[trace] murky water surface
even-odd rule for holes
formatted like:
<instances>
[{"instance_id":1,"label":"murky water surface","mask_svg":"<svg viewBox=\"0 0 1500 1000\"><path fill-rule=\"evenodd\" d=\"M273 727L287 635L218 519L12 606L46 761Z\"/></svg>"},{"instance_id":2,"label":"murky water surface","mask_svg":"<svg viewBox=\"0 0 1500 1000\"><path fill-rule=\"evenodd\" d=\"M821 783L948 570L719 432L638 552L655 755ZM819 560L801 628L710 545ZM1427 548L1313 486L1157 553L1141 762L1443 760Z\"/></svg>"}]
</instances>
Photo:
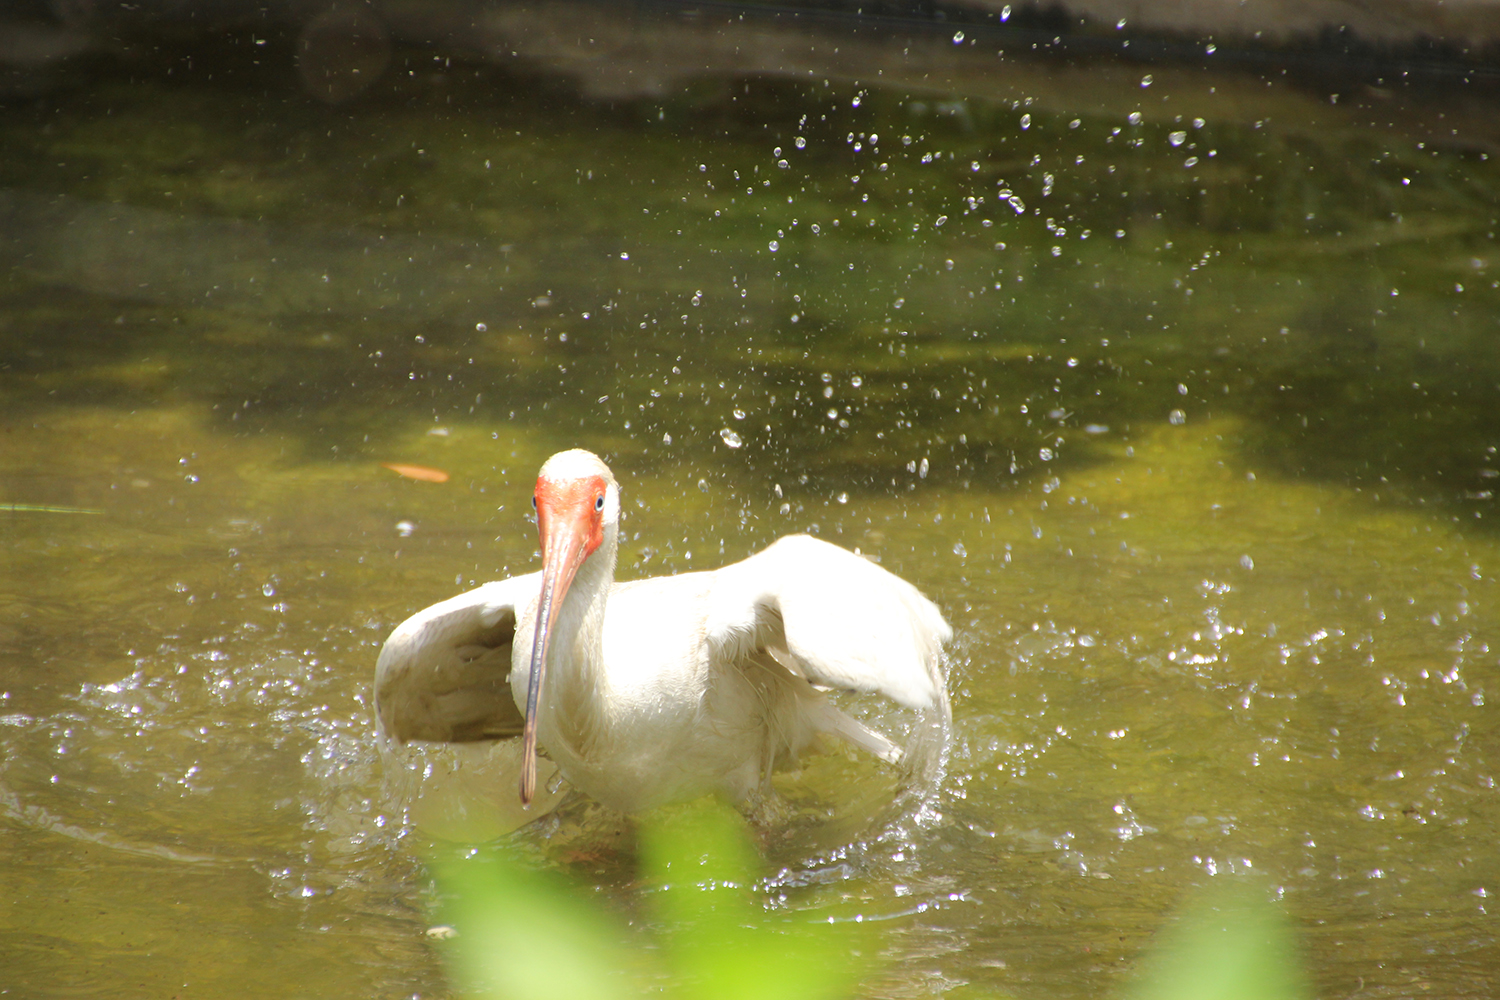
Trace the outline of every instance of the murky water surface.
<instances>
[{"instance_id":1,"label":"murky water surface","mask_svg":"<svg viewBox=\"0 0 1500 1000\"><path fill-rule=\"evenodd\" d=\"M371 720L370 673L383 636L407 614L470 584L534 566L528 489L549 452L585 444L614 463L628 504L622 576L711 568L797 530L857 548L922 586L954 622L952 754L928 816L883 817L848 788L890 788L882 765L841 751L785 784L789 797L835 818L767 834L767 905L879 920L891 965L869 990L890 995L1096 996L1120 986L1149 937L1193 886L1254 872L1300 925L1320 996L1489 996L1500 970L1495 927L1500 543L1495 533L1500 346L1494 144L1445 127L1466 96L1363 90L1339 103L1275 79L1133 69L1015 64L949 92L844 81L714 80L619 104L590 103L561 82L409 53L359 102L326 109L247 42L188 73L172 53L0 111L0 560L0 985L25 996L445 996L451 991L429 940L425 844L383 792ZM627 897L631 866L580 838L552 862ZM383 461L445 469L442 485L397 477Z\"/></svg>"}]
</instances>

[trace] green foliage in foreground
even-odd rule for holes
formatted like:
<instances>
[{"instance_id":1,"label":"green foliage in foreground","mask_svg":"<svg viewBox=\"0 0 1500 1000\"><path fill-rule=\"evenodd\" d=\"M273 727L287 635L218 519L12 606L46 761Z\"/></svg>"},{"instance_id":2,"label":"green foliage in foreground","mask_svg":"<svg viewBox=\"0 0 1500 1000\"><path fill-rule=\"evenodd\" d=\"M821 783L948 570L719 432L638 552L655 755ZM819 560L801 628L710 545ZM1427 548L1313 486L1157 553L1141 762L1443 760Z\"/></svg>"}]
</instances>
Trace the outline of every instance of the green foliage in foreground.
<instances>
[{"instance_id":1,"label":"green foliage in foreground","mask_svg":"<svg viewBox=\"0 0 1500 1000\"><path fill-rule=\"evenodd\" d=\"M657 929L653 937L629 931L588 894L553 873L532 870L497 856L477 856L438 865L436 874L444 899L442 917L458 931L451 945L455 974L470 994L496 1000L608 1000L652 994L720 1000L805 1000L852 996L877 944L868 925L778 918L766 913L753 892L758 860L739 817L726 808L704 804L660 818L643 828L641 860L647 923ZM1309 1000L1296 939L1281 912L1254 885L1231 883L1209 892L1172 922L1143 962L1143 973L1128 992L1129 1000Z\"/></svg>"},{"instance_id":2,"label":"green foliage in foreground","mask_svg":"<svg viewBox=\"0 0 1500 1000\"><path fill-rule=\"evenodd\" d=\"M753 890L759 862L741 819L730 809L706 803L659 816L641 831L641 875L644 885L645 923L659 930L652 936L628 931L606 914L599 901L550 872L538 872L498 857L474 857L438 865L437 877L445 899L442 917L458 931L451 950L458 979L477 995L506 1000L611 1000L651 993L688 998L805 1000L849 996L865 968L860 958L867 929L853 924L814 922L803 914L779 918L767 914Z\"/></svg>"}]
</instances>

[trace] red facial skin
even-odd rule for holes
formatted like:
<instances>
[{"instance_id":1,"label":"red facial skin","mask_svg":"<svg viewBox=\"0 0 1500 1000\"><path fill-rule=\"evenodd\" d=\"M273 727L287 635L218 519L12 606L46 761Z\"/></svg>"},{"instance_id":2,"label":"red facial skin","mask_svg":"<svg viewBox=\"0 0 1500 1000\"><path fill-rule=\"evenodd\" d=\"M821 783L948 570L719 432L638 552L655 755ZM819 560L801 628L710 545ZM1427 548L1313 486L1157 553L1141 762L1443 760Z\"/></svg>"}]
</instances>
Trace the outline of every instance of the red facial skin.
<instances>
[{"instance_id":1,"label":"red facial skin","mask_svg":"<svg viewBox=\"0 0 1500 1000\"><path fill-rule=\"evenodd\" d=\"M608 485L601 476L557 481L539 478L534 496L543 562L543 584L539 602L530 669L530 678L523 732L523 760L520 795L523 805L528 804L535 794L537 709L540 689L545 675L547 652L551 631L566 593L583 561L601 545L603 540L603 505Z\"/></svg>"}]
</instances>

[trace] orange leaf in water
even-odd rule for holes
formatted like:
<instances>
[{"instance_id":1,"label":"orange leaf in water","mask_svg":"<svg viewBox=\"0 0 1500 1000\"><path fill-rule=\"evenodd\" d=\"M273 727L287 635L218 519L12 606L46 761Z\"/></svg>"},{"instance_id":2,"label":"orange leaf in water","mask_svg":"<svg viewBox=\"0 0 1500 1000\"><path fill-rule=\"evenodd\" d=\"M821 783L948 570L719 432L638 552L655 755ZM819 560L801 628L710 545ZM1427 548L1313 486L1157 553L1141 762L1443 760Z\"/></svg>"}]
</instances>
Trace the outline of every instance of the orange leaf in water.
<instances>
[{"instance_id":1,"label":"orange leaf in water","mask_svg":"<svg viewBox=\"0 0 1500 1000\"><path fill-rule=\"evenodd\" d=\"M448 481L450 477L448 473L439 469L417 465L396 463L381 463L382 467L390 470L404 477L426 482L441 483Z\"/></svg>"}]
</instances>

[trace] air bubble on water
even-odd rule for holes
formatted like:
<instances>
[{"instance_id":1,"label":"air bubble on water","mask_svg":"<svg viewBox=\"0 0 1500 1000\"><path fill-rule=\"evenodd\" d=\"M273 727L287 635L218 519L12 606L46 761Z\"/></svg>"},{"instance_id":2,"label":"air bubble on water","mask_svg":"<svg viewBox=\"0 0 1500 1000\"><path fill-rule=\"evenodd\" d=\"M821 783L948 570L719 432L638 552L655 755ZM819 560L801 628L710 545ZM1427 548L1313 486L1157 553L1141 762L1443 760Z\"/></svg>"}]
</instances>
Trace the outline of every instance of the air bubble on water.
<instances>
[{"instance_id":1,"label":"air bubble on water","mask_svg":"<svg viewBox=\"0 0 1500 1000\"><path fill-rule=\"evenodd\" d=\"M1052 449L1047 447L1043 447L1039 449L1039 458L1043 461L1049 461L1054 457L1054 453Z\"/></svg>"},{"instance_id":2,"label":"air bubble on water","mask_svg":"<svg viewBox=\"0 0 1500 1000\"><path fill-rule=\"evenodd\" d=\"M1188 395L1188 389L1184 383L1178 383L1177 390L1180 395Z\"/></svg>"},{"instance_id":3,"label":"air bubble on water","mask_svg":"<svg viewBox=\"0 0 1500 1000\"><path fill-rule=\"evenodd\" d=\"M791 509L789 503L783 502L779 508L779 513L784 516L789 514Z\"/></svg>"},{"instance_id":4,"label":"air bubble on water","mask_svg":"<svg viewBox=\"0 0 1500 1000\"><path fill-rule=\"evenodd\" d=\"M861 387L863 383L863 380L861 376L853 376L850 383L852 387L857 388Z\"/></svg>"},{"instance_id":5,"label":"air bubble on water","mask_svg":"<svg viewBox=\"0 0 1500 1000\"><path fill-rule=\"evenodd\" d=\"M918 465L918 473L920 479L926 479L929 471L929 459L923 456Z\"/></svg>"},{"instance_id":6,"label":"air bubble on water","mask_svg":"<svg viewBox=\"0 0 1500 1000\"><path fill-rule=\"evenodd\" d=\"M966 547L961 542L956 542L953 546L952 550L953 554L961 558L965 558L967 555Z\"/></svg>"},{"instance_id":7,"label":"air bubble on water","mask_svg":"<svg viewBox=\"0 0 1500 1000\"><path fill-rule=\"evenodd\" d=\"M743 420L746 416L746 412L737 408L733 410L733 417L738 420Z\"/></svg>"},{"instance_id":8,"label":"air bubble on water","mask_svg":"<svg viewBox=\"0 0 1500 1000\"><path fill-rule=\"evenodd\" d=\"M831 408L825 412L828 420L835 420L839 417L839 412L837 408Z\"/></svg>"},{"instance_id":9,"label":"air bubble on water","mask_svg":"<svg viewBox=\"0 0 1500 1000\"><path fill-rule=\"evenodd\" d=\"M708 492L709 488L709 485L705 479L700 478L697 483L697 488L702 492Z\"/></svg>"},{"instance_id":10,"label":"air bubble on water","mask_svg":"<svg viewBox=\"0 0 1500 1000\"><path fill-rule=\"evenodd\" d=\"M401 520L396 523L395 529L399 537L408 537L412 535L416 529L416 524L409 520Z\"/></svg>"},{"instance_id":11,"label":"air bubble on water","mask_svg":"<svg viewBox=\"0 0 1500 1000\"><path fill-rule=\"evenodd\" d=\"M1023 114L1020 119L1020 127L1024 130L1029 128L1033 119L1030 114Z\"/></svg>"},{"instance_id":12,"label":"air bubble on water","mask_svg":"<svg viewBox=\"0 0 1500 1000\"><path fill-rule=\"evenodd\" d=\"M1128 116L1128 120L1130 124L1135 125L1141 124L1142 116L1140 112L1131 112Z\"/></svg>"},{"instance_id":13,"label":"air bubble on water","mask_svg":"<svg viewBox=\"0 0 1500 1000\"><path fill-rule=\"evenodd\" d=\"M802 149L806 147L807 143L805 137L799 136L794 139L794 144L797 149Z\"/></svg>"},{"instance_id":14,"label":"air bubble on water","mask_svg":"<svg viewBox=\"0 0 1500 1000\"><path fill-rule=\"evenodd\" d=\"M1168 136L1170 144L1174 147L1180 146L1186 141L1187 135L1186 131L1172 131Z\"/></svg>"},{"instance_id":15,"label":"air bubble on water","mask_svg":"<svg viewBox=\"0 0 1500 1000\"><path fill-rule=\"evenodd\" d=\"M663 433L662 443L666 445L672 444L672 437L670 433Z\"/></svg>"},{"instance_id":16,"label":"air bubble on water","mask_svg":"<svg viewBox=\"0 0 1500 1000\"><path fill-rule=\"evenodd\" d=\"M846 492L840 492L836 498L837 502L841 504L847 504L849 500L849 494Z\"/></svg>"},{"instance_id":17,"label":"air bubble on water","mask_svg":"<svg viewBox=\"0 0 1500 1000\"><path fill-rule=\"evenodd\" d=\"M1181 409L1173 409L1169 415L1169 422L1173 425L1181 425L1185 423L1186 419L1186 413Z\"/></svg>"},{"instance_id":18,"label":"air bubble on water","mask_svg":"<svg viewBox=\"0 0 1500 1000\"><path fill-rule=\"evenodd\" d=\"M965 33L961 30L954 33L952 40L954 44L961 44L965 37Z\"/></svg>"},{"instance_id":19,"label":"air bubble on water","mask_svg":"<svg viewBox=\"0 0 1500 1000\"><path fill-rule=\"evenodd\" d=\"M742 440L740 436L728 427L724 427L719 433L721 438L728 447L732 449L736 449L742 446Z\"/></svg>"},{"instance_id":20,"label":"air bubble on water","mask_svg":"<svg viewBox=\"0 0 1500 1000\"><path fill-rule=\"evenodd\" d=\"M1239 562L1242 567L1247 570L1253 570L1255 566L1254 560L1248 554L1244 554L1240 558Z\"/></svg>"},{"instance_id":21,"label":"air bubble on water","mask_svg":"<svg viewBox=\"0 0 1500 1000\"><path fill-rule=\"evenodd\" d=\"M769 242L769 250L773 252L779 251L779 245L778 241L773 240Z\"/></svg>"},{"instance_id":22,"label":"air bubble on water","mask_svg":"<svg viewBox=\"0 0 1500 1000\"><path fill-rule=\"evenodd\" d=\"M273 583L268 582L262 586L261 591L264 596L271 597L276 594L276 589Z\"/></svg>"}]
</instances>

